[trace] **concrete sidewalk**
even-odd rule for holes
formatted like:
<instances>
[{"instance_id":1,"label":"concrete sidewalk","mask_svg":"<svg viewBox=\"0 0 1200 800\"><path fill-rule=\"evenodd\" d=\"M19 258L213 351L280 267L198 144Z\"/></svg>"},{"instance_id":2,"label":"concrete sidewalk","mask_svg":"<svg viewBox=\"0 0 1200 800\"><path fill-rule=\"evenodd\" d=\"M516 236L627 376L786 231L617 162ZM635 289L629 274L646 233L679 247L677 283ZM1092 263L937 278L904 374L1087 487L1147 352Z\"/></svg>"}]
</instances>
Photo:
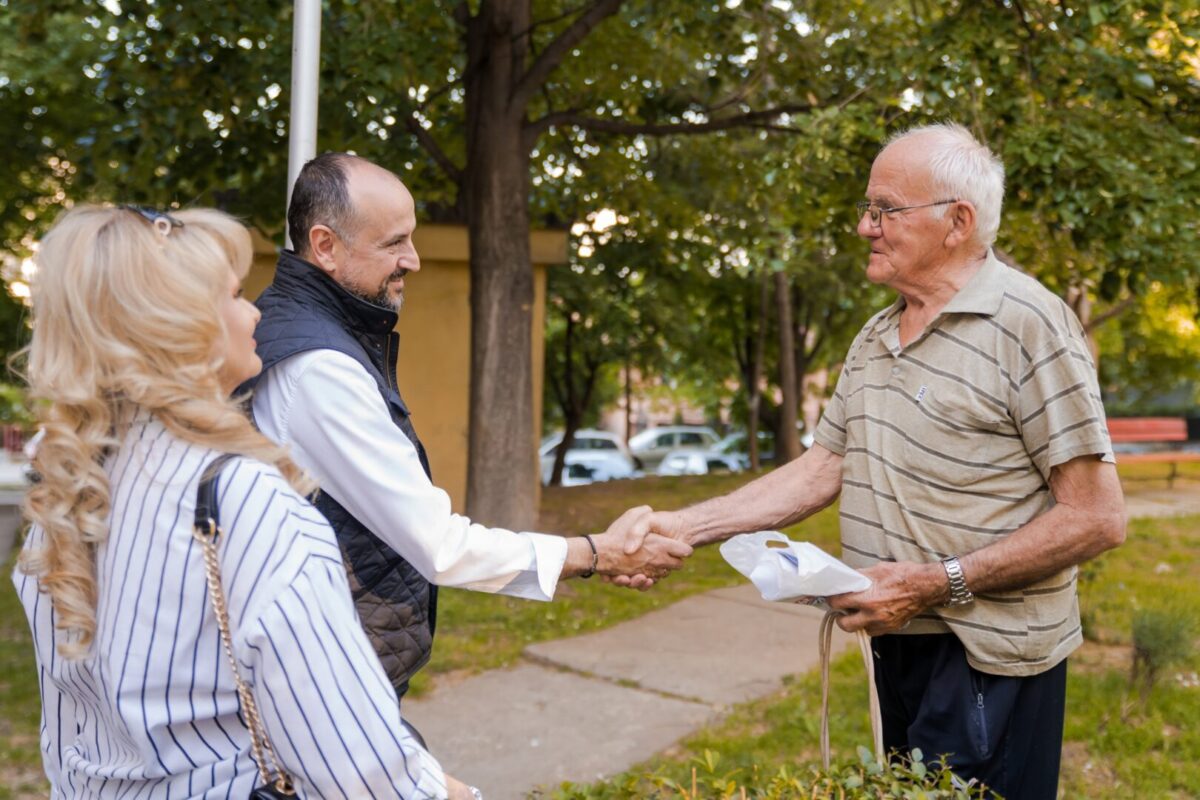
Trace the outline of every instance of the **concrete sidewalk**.
<instances>
[{"instance_id":1,"label":"concrete sidewalk","mask_svg":"<svg viewBox=\"0 0 1200 800\"><path fill-rule=\"evenodd\" d=\"M563 781L592 782L642 762L723 713L729 706L778 691L785 676L806 672L818 664L817 637L822 612L810 607L763 602L752 585L702 594L597 633L533 645L525 650L525 662L511 669L488 672L434 691L429 697L403 702L403 713L422 733L449 773L480 788L488 800L517 800L538 787L553 788ZM838 630L833 647L839 652L854 639Z\"/></svg>"}]
</instances>

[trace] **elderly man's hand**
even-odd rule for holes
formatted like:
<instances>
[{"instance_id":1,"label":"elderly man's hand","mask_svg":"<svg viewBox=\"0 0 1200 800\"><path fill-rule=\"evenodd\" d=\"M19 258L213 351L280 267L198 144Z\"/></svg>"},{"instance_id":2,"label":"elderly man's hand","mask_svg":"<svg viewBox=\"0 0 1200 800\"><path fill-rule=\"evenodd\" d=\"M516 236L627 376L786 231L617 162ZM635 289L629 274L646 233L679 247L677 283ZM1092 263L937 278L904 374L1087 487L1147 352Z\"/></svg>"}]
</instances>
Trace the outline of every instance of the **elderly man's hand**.
<instances>
[{"instance_id":1,"label":"elderly man's hand","mask_svg":"<svg viewBox=\"0 0 1200 800\"><path fill-rule=\"evenodd\" d=\"M621 536L624 541L623 547L625 555L632 556L653 540L663 538L676 539L684 543L683 531L680 516L675 512L654 512L647 506L641 506L629 510L610 526L607 532ZM606 581L619 586L644 591L654 586L655 578L645 574L627 575L618 574L605 576ZM692 549L688 546L689 555Z\"/></svg>"},{"instance_id":2,"label":"elderly man's hand","mask_svg":"<svg viewBox=\"0 0 1200 800\"><path fill-rule=\"evenodd\" d=\"M865 591L828 597L830 608L848 612L836 622L844 630L850 632L862 630L873 636L894 632L906 626L913 617L930 607L944 602L948 597L948 583L944 569L940 563L920 564L909 562L880 563L860 571L872 580L872 586Z\"/></svg>"},{"instance_id":3,"label":"elderly man's hand","mask_svg":"<svg viewBox=\"0 0 1200 800\"><path fill-rule=\"evenodd\" d=\"M632 553L642 546L642 542L652 533L669 538L680 540L689 544L682 514L678 512L650 511L652 512L637 515L631 522L625 534L625 553ZM625 515L631 514L638 509L633 509Z\"/></svg>"},{"instance_id":4,"label":"elderly man's hand","mask_svg":"<svg viewBox=\"0 0 1200 800\"><path fill-rule=\"evenodd\" d=\"M687 557L691 555L693 549L685 543L655 534L645 537L640 548L631 553L626 552L625 539L615 532L608 532L593 537L598 553L597 571L616 584L644 590L652 586L654 581L660 580L672 571L680 568Z\"/></svg>"}]
</instances>

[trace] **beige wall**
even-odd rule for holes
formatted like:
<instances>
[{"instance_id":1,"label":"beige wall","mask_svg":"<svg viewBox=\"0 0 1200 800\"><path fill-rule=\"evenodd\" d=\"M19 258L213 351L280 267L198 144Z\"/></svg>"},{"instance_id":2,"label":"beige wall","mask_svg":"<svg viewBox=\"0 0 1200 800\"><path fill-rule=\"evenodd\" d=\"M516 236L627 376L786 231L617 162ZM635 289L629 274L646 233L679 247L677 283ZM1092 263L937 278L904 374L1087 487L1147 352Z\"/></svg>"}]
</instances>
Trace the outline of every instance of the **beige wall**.
<instances>
[{"instance_id":1,"label":"beige wall","mask_svg":"<svg viewBox=\"0 0 1200 800\"><path fill-rule=\"evenodd\" d=\"M463 512L466 494L470 356L470 332L468 238L465 227L422 224L413 236L423 268L406 280L405 305L396 329L401 336L398 363L399 388L413 415L412 420L428 452L435 483L450 494L455 511ZM541 435L546 266L566 263L567 233L558 231L536 231L531 234L531 250L535 273L532 346L535 447ZM256 258L245 284L246 295L256 298L270 282L274 272L275 248L270 242L256 235Z\"/></svg>"}]
</instances>

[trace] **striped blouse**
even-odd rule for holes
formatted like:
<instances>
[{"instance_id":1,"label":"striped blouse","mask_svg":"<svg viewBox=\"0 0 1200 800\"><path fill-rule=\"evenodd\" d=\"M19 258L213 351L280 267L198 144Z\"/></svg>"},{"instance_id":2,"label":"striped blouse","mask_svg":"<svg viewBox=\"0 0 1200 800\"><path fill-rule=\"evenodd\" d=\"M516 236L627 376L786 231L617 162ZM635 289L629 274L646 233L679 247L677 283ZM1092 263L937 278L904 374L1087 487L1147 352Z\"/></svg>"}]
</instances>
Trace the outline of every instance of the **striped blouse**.
<instances>
[{"instance_id":1,"label":"striped blouse","mask_svg":"<svg viewBox=\"0 0 1200 800\"><path fill-rule=\"evenodd\" d=\"M97 632L90 654L82 660L65 660L55 651L55 615L48 596L39 592L36 579L17 572L13 577L33 631L43 708L41 743L45 768L55 798L245 798L260 779L251 756L249 734L240 717L236 688L207 594L201 546L191 536L195 497L201 471L218 453L177 439L156 420L141 416L106 465L111 485L110 535L97 549ZM326 521L272 467L244 458L226 464L219 482L219 516L225 533L217 546L239 669L253 690L271 742L302 797L343 798L374 797L445 798L443 770L402 726L397 700L356 618L339 549ZM35 525L25 547L42 547L45 533Z\"/></svg>"}]
</instances>

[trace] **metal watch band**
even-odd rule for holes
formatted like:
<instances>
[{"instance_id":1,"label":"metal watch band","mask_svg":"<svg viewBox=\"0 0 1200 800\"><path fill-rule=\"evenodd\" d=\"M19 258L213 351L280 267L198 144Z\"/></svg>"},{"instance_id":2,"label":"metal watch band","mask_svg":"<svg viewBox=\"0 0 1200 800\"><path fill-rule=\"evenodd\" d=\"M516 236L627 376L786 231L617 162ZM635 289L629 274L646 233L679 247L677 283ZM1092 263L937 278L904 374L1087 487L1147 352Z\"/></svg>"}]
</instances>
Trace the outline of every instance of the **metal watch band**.
<instances>
[{"instance_id":1,"label":"metal watch band","mask_svg":"<svg viewBox=\"0 0 1200 800\"><path fill-rule=\"evenodd\" d=\"M472 795L473 800L483 800L483 796L481 791L477 788L473 786L468 787L468 788Z\"/></svg>"},{"instance_id":2,"label":"metal watch band","mask_svg":"<svg viewBox=\"0 0 1200 800\"><path fill-rule=\"evenodd\" d=\"M945 606L960 606L969 604L973 602L974 596L967 587L963 570L957 557L949 557L942 560L942 564L948 577L950 597Z\"/></svg>"}]
</instances>

